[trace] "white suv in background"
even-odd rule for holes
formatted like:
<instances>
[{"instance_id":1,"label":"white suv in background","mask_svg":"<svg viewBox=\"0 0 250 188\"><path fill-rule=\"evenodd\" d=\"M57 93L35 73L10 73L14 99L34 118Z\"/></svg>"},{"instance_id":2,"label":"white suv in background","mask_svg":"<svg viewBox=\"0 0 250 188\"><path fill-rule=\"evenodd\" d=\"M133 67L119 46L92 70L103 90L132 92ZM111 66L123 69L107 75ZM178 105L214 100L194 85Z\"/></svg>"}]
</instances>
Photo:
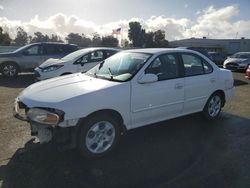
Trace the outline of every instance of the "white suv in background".
<instances>
[{"instance_id":1,"label":"white suv in background","mask_svg":"<svg viewBox=\"0 0 250 188\"><path fill-rule=\"evenodd\" d=\"M39 82L32 85L25 89L16 99L14 115L17 119L28 121L31 125L31 133L39 138L40 142L48 142L52 140L57 140L63 141L64 147L68 142L72 146L77 147L84 156L92 158L101 157L113 149L119 139L121 132L165 120L193 113L200 112L209 120L214 120L219 116L221 109L224 105L234 94L234 82L231 71L218 68L210 59L199 53L191 50L179 49L137 49L119 52L87 72L69 75L55 78Z\"/></svg>"},{"instance_id":2,"label":"white suv in background","mask_svg":"<svg viewBox=\"0 0 250 188\"><path fill-rule=\"evenodd\" d=\"M35 76L37 80L42 80L58 76L75 73L78 72L85 72L92 68L102 61L121 50L113 48L86 48L74 52L60 59L52 59L54 58L49 59L36 68L35 69Z\"/></svg>"}]
</instances>

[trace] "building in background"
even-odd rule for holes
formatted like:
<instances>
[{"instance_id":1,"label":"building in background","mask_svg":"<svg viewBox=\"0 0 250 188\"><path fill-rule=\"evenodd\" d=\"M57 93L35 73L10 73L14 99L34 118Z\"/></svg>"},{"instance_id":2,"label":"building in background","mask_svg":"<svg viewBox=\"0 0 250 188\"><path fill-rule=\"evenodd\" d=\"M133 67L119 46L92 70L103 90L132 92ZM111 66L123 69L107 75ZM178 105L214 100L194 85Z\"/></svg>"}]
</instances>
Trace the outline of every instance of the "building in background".
<instances>
[{"instance_id":1,"label":"building in background","mask_svg":"<svg viewBox=\"0 0 250 188\"><path fill-rule=\"evenodd\" d=\"M242 39L208 39L205 37L201 38L193 38L180 40L170 41L169 43L171 47L194 47L206 50L212 52L219 52L224 54L229 55L239 52L250 52L250 39L240 38Z\"/></svg>"}]
</instances>

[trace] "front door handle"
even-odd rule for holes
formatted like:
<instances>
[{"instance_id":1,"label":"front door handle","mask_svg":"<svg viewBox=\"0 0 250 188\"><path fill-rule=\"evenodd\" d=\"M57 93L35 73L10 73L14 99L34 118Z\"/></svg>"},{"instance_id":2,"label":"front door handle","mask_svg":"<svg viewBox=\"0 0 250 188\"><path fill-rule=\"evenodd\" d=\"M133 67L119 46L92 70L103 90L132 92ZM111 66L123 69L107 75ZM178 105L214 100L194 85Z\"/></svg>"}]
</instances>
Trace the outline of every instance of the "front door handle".
<instances>
[{"instance_id":1,"label":"front door handle","mask_svg":"<svg viewBox=\"0 0 250 188\"><path fill-rule=\"evenodd\" d=\"M183 88L183 84L178 83L178 84L175 85L175 89L182 89Z\"/></svg>"}]
</instances>

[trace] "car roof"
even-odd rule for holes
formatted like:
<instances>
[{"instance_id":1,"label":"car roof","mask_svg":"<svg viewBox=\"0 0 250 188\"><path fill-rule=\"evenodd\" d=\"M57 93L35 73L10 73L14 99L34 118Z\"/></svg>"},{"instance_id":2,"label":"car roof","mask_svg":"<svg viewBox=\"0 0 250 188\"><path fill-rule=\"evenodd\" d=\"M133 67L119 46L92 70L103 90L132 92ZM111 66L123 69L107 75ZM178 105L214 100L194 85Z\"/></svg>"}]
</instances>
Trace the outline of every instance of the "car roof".
<instances>
[{"instance_id":1,"label":"car roof","mask_svg":"<svg viewBox=\"0 0 250 188\"><path fill-rule=\"evenodd\" d=\"M37 42L35 43L31 43L28 45L41 44L48 44L61 45L65 45L78 46L75 44L71 44L60 42Z\"/></svg>"},{"instance_id":2,"label":"car roof","mask_svg":"<svg viewBox=\"0 0 250 188\"><path fill-rule=\"evenodd\" d=\"M122 49L107 47L90 47L86 48L81 48L84 49L88 49L93 51L96 50L108 50L121 51Z\"/></svg>"},{"instance_id":3,"label":"car roof","mask_svg":"<svg viewBox=\"0 0 250 188\"><path fill-rule=\"evenodd\" d=\"M130 49L125 51L128 52L135 52L142 53L157 54L167 52L190 52L194 53L197 51L187 49L177 48L143 48L141 49Z\"/></svg>"}]
</instances>

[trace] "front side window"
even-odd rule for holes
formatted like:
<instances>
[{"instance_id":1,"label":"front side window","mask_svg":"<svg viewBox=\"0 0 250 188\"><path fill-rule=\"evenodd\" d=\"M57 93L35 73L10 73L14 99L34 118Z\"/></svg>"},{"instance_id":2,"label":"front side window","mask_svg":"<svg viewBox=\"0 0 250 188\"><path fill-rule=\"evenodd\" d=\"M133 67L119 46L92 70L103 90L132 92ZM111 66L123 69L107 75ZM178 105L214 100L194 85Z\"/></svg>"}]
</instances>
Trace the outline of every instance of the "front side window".
<instances>
[{"instance_id":1,"label":"front side window","mask_svg":"<svg viewBox=\"0 0 250 188\"><path fill-rule=\"evenodd\" d=\"M185 76L192 76L204 74L211 73L213 70L211 65L201 58L195 55L191 54L182 54L181 56L183 61L185 73Z\"/></svg>"},{"instance_id":2,"label":"front side window","mask_svg":"<svg viewBox=\"0 0 250 188\"><path fill-rule=\"evenodd\" d=\"M40 55L40 46L39 45L35 45L25 50L24 53L26 55Z\"/></svg>"},{"instance_id":3,"label":"front side window","mask_svg":"<svg viewBox=\"0 0 250 188\"><path fill-rule=\"evenodd\" d=\"M177 59L175 55L169 54L165 54L156 58L149 66L145 71L146 74L149 73L157 75L159 81L163 80L176 78L179 76L178 72Z\"/></svg>"},{"instance_id":4,"label":"front side window","mask_svg":"<svg viewBox=\"0 0 250 188\"><path fill-rule=\"evenodd\" d=\"M115 81L126 81L132 78L140 69L151 56L151 54L140 53L132 52L122 52L114 55L107 59L90 70L85 74L90 75L100 78Z\"/></svg>"},{"instance_id":5,"label":"front side window","mask_svg":"<svg viewBox=\"0 0 250 188\"><path fill-rule=\"evenodd\" d=\"M90 60L91 62L95 62L100 61L104 59L104 55L103 51L95 51L91 53L90 56Z\"/></svg>"}]
</instances>

